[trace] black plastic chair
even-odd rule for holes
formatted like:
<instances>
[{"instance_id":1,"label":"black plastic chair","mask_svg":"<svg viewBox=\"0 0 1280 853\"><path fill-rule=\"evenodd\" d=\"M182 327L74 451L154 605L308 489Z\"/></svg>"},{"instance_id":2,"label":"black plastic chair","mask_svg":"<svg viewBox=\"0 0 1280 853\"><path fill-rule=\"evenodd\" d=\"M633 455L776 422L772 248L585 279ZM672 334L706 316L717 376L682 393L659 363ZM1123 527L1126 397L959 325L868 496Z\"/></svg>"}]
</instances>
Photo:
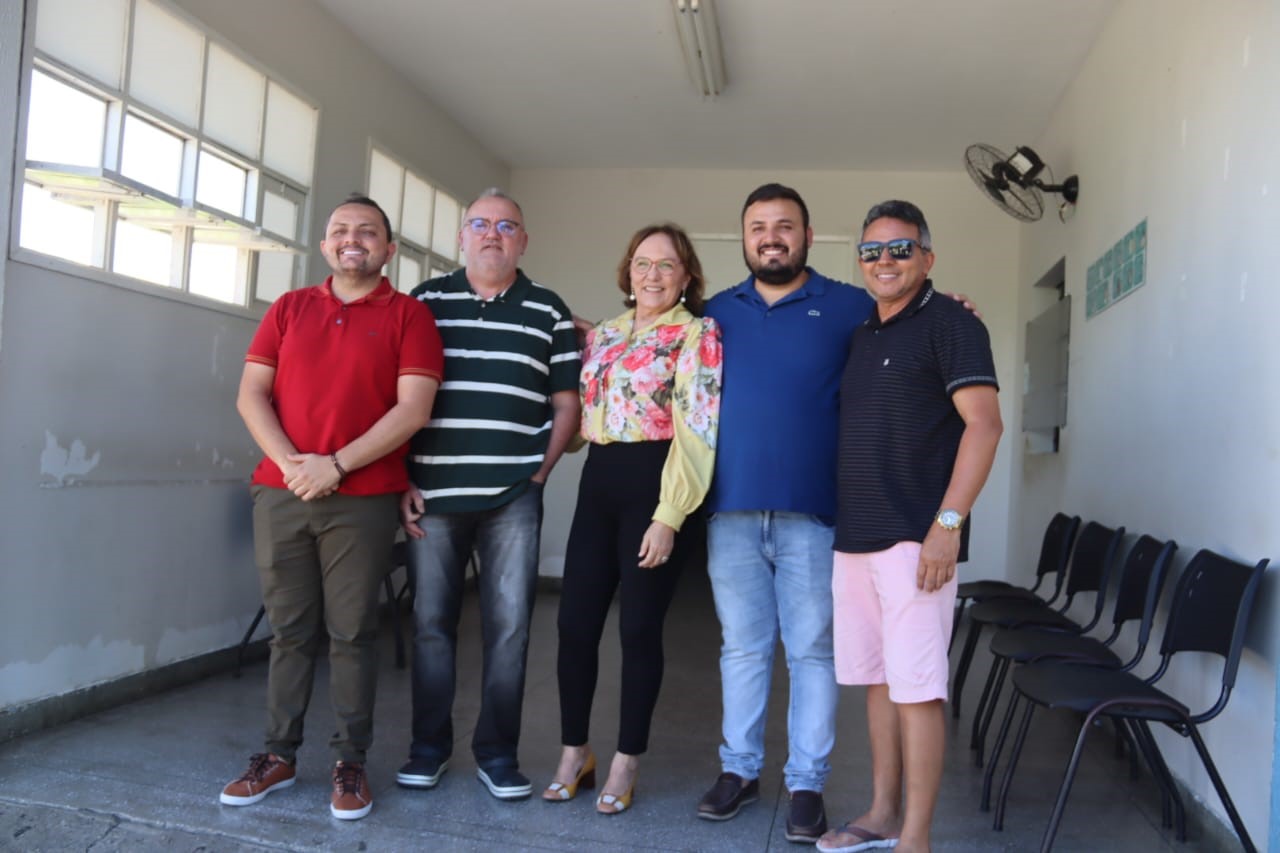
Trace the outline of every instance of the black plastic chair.
<instances>
[{"instance_id":1,"label":"black plastic chair","mask_svg":"<svg viewBox=\"0 0 1280 853\"><path fill-rule=\"evenodd\" d=\"M1064 594L1060 603L1056 597L1050 600L997 598L975 604L969 607L969 628L957 667L952 690L953 716L958 716L962 691L983 628L988 625L1001 628L1018 627L1032 624L1077 633L1088 632L1101 619L1105 582L1124 529L1113 530L1091 521L1083 529L1074 542L1065 576L1065 584L1058 587ZM1065 616L1077 593L1096 592L1094 620L1082 626ZM980 711L986 695L985 690L975 719L980 718Z\"/></svg>"},{"instance_id":2,"label":"black plastic chair","mask_svg":"<svg viewBox=\"0 0 1280 853\"><path fill-rule=\"evenodd\" d=\"M1123 527L1112 529L1091 520L1082 530L1074 547L1066 584L1066 600L1058 610L1043 602L1006 599L997 599L981 603L970 608L971 626L991 625L999 629L1036 629L1078 635L1087 633L1101 621L1109 581L1125 531ZM990 719L990 708L994 708L1003 672L998 657L990 669L974 715L970 748L974 750L976 766L981 767L985 732L983 721ZM1065 615L1078 593L1094 592L1094 610L1090 620L1082 624Z\"/></svg>"},{"instance_id":3,"label":"black plastic chair","mask_svg":"<svg viewBox=\"0 0 1280 853\"><path fill-rule=\"evenodd\" d=\"M1036 579L1031 587L1018 586L1003 580L978 580L958 584L952 635L949 642L949 653L967 602L971 600L976 603L994 598L1016 598L1045 601L1051 603L1056 600L1061 591L1069 555L1081 521L1079 517L1056 513L1046 529L1036 570ZM1054 575L1054 586L1052 595L1045 599L1037 591L1048 575Z\"/></svg>"},{"instance_id":4,"label":"black plastic chair","mask_svg":"<svg viewBox=\"0 0 1280 853\"><path fill-rule=\"evenodd\" d=\"M997 753L1021 699L1027 701L1002 782L993 827L1001 829L1008 795L1036 705L1068 709L1085 715L1042 842L1042 852L1051 850L1079 764L1087 735L1097 717L1104 715L1127 724L1162 790L1164 824L1169 826L1168 803L1176 807L1178 840L1185 840L1185 813L1173 779L1150 730L1149 722L1161 722L1182 736L1190 738L1245 850L1254 853L1255 847L1197 728L1223 711L1233 690L1251 609L1268 562L1265 558L1251 567L1203 549L1195 555L1178 580L1161 646L1159 668L1146 680L1125 672L1067 663L1045 662L1019 667L1013 674L1015 691L998 738ZM1212 707L1193 714L1186 705L1154 686L1169 668L1173 654L1194 650L1223 656L1222 688Z\"/></svg>"},{"instance_id":5,"label":"black plastic chair","mask_svg":"<svg viewBox=\"0 0 1280 853\"><path fill-rule=\"evenodd\" d=\"M978 752L980 766L983 746L1010 663L1024 664L1052 661L1077 663L1128 672L1142 659L1148 644L1152 624L1177 544L1172 541L1165 543L1144 534L1136 541L1125 560L1118 586L1110 635L1100 640L1089 636L1034 628L1001 629L992 639L990 647L995 659L989 679L992 683L981 720L975 718L975 748ZM1135 651L1123 662L1112 648L1126 623L1139 619ZM993 777L998 756L992 755L984 780L980 809L988 811Z\"/></svg>"}]
</instances>

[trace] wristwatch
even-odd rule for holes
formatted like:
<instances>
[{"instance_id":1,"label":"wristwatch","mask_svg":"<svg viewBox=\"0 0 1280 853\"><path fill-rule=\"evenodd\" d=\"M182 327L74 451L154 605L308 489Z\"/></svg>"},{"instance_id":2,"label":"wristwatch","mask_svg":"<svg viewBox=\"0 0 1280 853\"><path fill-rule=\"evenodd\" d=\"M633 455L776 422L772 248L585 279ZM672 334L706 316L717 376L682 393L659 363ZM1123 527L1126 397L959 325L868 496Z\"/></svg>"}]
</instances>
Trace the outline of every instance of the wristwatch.
<instances>
[{"instance_id":1,"label":"wristwatch","mask_svg":"<svg viewBox=\"0 0 1280 853\"><path fill-rule=\"evenodd\" d=\"M956 510L944 508L937 513L935 520L943 529L951 531L960 529L964 523L965 517Z\"/></svg>"}]
</instances>

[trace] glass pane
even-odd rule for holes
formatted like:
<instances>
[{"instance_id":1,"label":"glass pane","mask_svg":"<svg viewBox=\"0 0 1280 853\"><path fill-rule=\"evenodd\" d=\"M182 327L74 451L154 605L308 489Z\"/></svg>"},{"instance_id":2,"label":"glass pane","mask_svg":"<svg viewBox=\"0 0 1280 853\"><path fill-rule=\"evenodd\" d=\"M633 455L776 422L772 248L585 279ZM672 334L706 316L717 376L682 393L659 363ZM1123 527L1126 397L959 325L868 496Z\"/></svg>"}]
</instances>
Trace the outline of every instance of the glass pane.
<instances>
[{"instance_id":1,"label":"glass pane","mask_svg":"<svg viewBox=\"0 0 1280 853\"><path fill-rule=\"evenodd\" d=\"M289 252L258 252L258 262L255 295L256 300L270 303L292 288L295 262L295 256Z\"/></svg>"},{"instance_id":2,"label":"glass pane","mask_svg":"<svg viewBox=\"0 0 1280 853\"><path fill-rule=\"evenodd\" d=\"M132 114L125 118L124 138L120 171L124 175L176 198L179 194L184 143L182 139Z\"/></svg>"},{"instance_id":3,"label":"glass pane","mask_svg":"<svg viewBox=\"0 0 1280 853\"><path fill-rule=\"evenodd\" d=\"M400 228L401 188L404 171L396 161L374 149L371 158L369 188L369 196L383 207L391 221L393 229L398 232Z\"/></svg>"},{"instance_id":4,"label":"glass pane","mask_svg":"<svg viewBox=\"0 0 1280 853\"><path fill-rule=\"evenodd\" d=\"M58 59L115 89L120 89L123 64L128 0L41 0L38 4L27 3L27 8L37 10L35 45ZM19 18L6 17L6 25L21 24Z\"/></svg>"},{"instance_id":5,"label":"glass pane","mask_svg":"<svg viewBox=\"0 0 1280 853\"><path fill-rule=\"evenodd\" d=\"M431 249L435 252L452 260L457 260L459 251L458 236L460 211L458 201L448 194L437 190L435 196L435 214L433 223Z\"/></svg>"},{"instance_id":6,"label":"glass pane","mask_svg":"<svg viewBox=\"0 0 1280 853\"><path fill-rule=\"evenodd\" d=\"M396 285L398 290L407 293L422 282L422 265L419 260L407 255L399 255L397 278Z\"/></svg>"},{"instance_id":7,"label":"glass pane","mask_svg":"<svg viewBox=\"0 0 1280 853\"><path fill-rule=\"evenodd\" d=\"M22 247L85 265L93 265L94 209L60 201L49 192L31 183L25 183L23 190L19 242Z\"/></svg>"},{"instance_id":8,"label":"glass pane","mask_svg":"<svg viewBox=\"0 0 1280 853\"><path fill-rule=\"evenodd\" d=\"M243 304L245 300L246 262L241 256L244 251L235 246L201 241L201 236L198 232L192 245L189 278L189 291L194 294L232 304Z\"/></svg>"},{"instance_id":9,"label":"glass pane","mask_svg":"<svg viewBox=\"0 0 1280 853\"><path fill-rule=\"evenodd\" d=\"M117 273L163 286L177 286L171 275L172 266L173 238L169 230L148 227L119 218L116 227L112 270Z\"/></svg>"},{"instance_id":10,"label":"glass pane","mask_svg":"<svg viewBox=\"0 0 1280 853\"><path fill-rule=\"evenodd\" d=\"M275 194L265 190L263 198L262 226L273 233L295 240L299 239L297 231L298 206L290 199Z\"/></svg>"},{"instance_id":11,"label":"glass pane","mask_svg":"<svg viewBox=\"0 0 1280 853\"><path fill-rule=\"evenodd\" d=\"M200 202L240 217L244 216L244 204L247 179L247 171L239 166L202 149L199 156L199 166L196 191L196 199Z\"/></svg>"},{"instance_id":12,"label":"glass pane","mask_svg":"<svg viewBox=\"0 0 1280 853\"><path fill-rule=\"evenodd\" d=\"M312 186L314 154L316 142L317 118L316 110L274 82L269 82L263 160L269 166L301 183L305 187Z\"/></svg>"},{"instance_id":13,"label":"glass pane","mask_svg":"<svg viewBox=\"0 0 1280 853\"><path fill-rule=\"evenodd\" d=\"M204 131L208 136L225 144L236 151L256 159L259 152L261 126L265 93L265 77L247 64L216 44L210 44L204 122Z\"/></svg>"},{"instance_id":14,"label":"glass pane","mask_svg":"<svg viewBox=\"0 0 1280 853\"><path fill-rule=\"evenodd\" d=\"M65 84L39 71L34 71L28 120L26 158L30 160L94 167L101 166L107 105L104 101Z\"/></svg>"},{"instance_id":15,"label":"glass pane","mask_svg":"<svg viewBox=\"0 0 1280 853\"><path fill-rule=\"evenodd\" d=\"M151 0L139 0L136 8L129 87L131 93L141 101L193 129L198 126L203 67L204 37L200 31L176 17Z\"/></svg>"},{"instance_id":16,"label":"glass pane","mask_svg":"<svg viewBox=\"0 0 1280 853\"><path fill-rule=\"evenodd\" d=\"M430 221L433 187L411 172L407 172L405 180L405 194L403 208L403 223L400 231L401 235L424 247L429 247L430 233Z\"/></svg>"}]
</instances>

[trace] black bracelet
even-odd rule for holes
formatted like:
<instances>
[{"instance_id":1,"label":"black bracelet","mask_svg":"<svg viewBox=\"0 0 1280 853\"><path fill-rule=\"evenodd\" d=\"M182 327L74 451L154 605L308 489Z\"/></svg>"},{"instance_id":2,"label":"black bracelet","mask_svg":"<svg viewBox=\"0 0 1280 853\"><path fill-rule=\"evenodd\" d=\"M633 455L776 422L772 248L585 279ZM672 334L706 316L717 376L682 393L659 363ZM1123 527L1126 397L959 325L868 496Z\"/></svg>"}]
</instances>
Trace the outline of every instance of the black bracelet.
<instances>
[{"instance_id":1,"label":"black bracelet","mask_svg":"<svg viewBox=\"0 0 1280 853\"><path fill-rule=\"evenodd\" d=\"M331 460L339 475L340 481L346 477L348 472L343 467L340 463L336 455L336 451L330 454Z\"/></svg>"}]
</instances>

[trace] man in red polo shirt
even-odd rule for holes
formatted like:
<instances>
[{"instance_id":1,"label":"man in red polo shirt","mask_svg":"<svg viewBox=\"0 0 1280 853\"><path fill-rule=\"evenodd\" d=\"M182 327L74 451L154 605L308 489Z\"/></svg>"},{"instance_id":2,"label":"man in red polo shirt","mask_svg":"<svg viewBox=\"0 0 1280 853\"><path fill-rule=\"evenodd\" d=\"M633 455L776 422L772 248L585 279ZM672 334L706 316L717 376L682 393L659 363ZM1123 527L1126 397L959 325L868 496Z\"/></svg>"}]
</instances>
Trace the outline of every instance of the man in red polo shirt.
<instances>
[{"instance_id":1,"label":"man in red polo shirt","mask_svg":"<svg viewBox=\"0 0 1280 853\"><path fill-rule=\"evenodd\" d=\"M371 742L376 676L376 611L380 586L390 564L400 494L408 488L405 460L409 438L427 423L442 375L443 349L432 314L422 303L396 292L380 271L395 251L387 214L369 197L351 196L331 213L320 248L333 273L323 284L285 293L267 311L248 350L236 407L265 456L252 477L255 552L267 615L273 632L267 690L268 719L263 752L252 756L246 773L225 787L219 799L226 805L249 805L294 782L296 750L302 741L303 720L311 694L316 656L327 630L329 639L330 695L338 727L330 742L335 758L331 814L340 819L358 819L370 812L371 799L363 762Z\"/></svg>"}]
</instances>

